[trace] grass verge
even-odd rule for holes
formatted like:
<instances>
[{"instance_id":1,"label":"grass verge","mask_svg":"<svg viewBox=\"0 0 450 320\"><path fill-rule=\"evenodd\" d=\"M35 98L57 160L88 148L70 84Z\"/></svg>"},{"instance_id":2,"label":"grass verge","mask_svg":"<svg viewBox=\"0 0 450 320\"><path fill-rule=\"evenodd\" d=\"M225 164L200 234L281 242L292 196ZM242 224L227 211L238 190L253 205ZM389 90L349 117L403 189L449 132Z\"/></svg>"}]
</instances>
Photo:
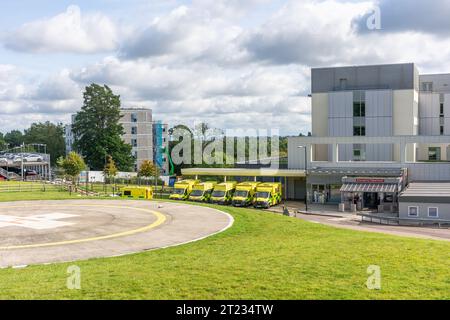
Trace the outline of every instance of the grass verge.
<instances>
[{"instance_id":1,"label":"grass verge","mask_svg":"<svg viewBox=\"0 0 450 320\"><path fill-rule=\"evenodd\" d=\"M450 243L401 237L339 229L255 210L226 207L217 207L236 218L233 227L222 233L198 242L171 248L106 259L95 259L71 263L0 270L0 299L450 299ZM367 268L374 264L381 268L381 290L370 290L366 288ZM81 290L68 290L66 286L68 266L75 264L81 268ZM59 195L46 194L35 197L41 199L64 199Z\"/></svg>"}]
</instances>

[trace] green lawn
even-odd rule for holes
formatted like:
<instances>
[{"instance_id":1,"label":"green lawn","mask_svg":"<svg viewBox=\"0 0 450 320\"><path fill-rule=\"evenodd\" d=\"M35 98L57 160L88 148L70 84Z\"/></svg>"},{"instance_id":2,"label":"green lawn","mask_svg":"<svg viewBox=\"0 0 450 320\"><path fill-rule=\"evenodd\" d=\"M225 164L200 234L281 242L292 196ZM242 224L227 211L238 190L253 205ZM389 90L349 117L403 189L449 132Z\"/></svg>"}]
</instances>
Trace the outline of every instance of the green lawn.
<instances>
[{"instance_id":1,"label":"green lawn","mask_svg":"<svg viewBox=\"0 0 450 320\"><path fill-rule=\"evenodd\" d=\"M33 266L22 269L0 269L0 299L194 299L450 299L450 243L406 238L338 229L255 210L220 207L235 218L235 225L223 233L198 242L176 247L120 257L44 266ZM70 290L66 289L67 267L75 263L81 268L82 290ZM369 265L380 265L382 275L381 290L367 290L366 285L367 275L366 270Z\"/></svg>"}]
</instances>

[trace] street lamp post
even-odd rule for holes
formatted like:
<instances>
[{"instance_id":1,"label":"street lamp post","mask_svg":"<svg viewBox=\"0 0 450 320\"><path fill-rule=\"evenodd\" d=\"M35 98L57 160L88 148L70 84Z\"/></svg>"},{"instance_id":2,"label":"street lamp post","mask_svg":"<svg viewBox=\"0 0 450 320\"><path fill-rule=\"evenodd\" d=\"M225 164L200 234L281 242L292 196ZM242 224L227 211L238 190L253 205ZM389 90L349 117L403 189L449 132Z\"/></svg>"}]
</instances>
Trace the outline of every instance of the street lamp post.
<instances>
[{"instance_id":1,"label":"street lamp post","mask_svg":"<svg viewBox=\"0 0 450 320\"><path fill-rule=\"evenodd\" d=\"M307 181L307 168L308 170L307 163L307 146L298 146L299 149L304 149L304 156L305 174L305 211L308 212L308 198Z\"/></svg>"}]
</instances>

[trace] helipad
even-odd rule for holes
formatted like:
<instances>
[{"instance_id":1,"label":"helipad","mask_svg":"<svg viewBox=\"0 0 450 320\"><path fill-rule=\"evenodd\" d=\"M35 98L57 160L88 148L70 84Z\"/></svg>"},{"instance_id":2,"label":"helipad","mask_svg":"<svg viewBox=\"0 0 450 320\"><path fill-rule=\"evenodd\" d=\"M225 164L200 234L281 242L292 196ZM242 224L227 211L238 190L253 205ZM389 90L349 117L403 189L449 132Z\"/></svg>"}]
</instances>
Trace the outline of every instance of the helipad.
<instances>
[{"instance_id":1,"label":"helipad","mask_svg":"<svg viewBox=\"0 0 450 320\"><path fill-rule=\"evenodd\" d=\"M0 267L72 261L93 258L114 256L177 245L201 239L224 230L231 226L233 219L226 213L210 208L174 203L163 203L143 201L103 200L73 200L69 201L41 201L0 203Z\"/></svg>"}]
</instances>

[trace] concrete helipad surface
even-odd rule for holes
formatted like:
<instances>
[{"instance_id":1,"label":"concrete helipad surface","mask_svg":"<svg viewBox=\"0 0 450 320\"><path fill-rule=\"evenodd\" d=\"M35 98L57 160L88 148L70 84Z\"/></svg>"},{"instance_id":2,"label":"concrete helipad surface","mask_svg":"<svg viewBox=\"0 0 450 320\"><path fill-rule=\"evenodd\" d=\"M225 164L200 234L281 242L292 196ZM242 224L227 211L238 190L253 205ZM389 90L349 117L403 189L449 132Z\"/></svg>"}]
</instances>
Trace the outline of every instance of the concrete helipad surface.
<instances>
[{"instance_id":1,"label":"concrete helipad surface","mask_svg":"<svg viewBox=\"0 0 450 320\"><path fill-rule=\"evenodd\" d=\"M144 201L102 200L71 200L69 201L40 201L0 203L0 267L72 261L100 257L107 257L177 245L201 239L224 230L232 225L233 221L231 216L215 209L188 205L180 203L169 203Z\"/></svg>"}]
</instances>

